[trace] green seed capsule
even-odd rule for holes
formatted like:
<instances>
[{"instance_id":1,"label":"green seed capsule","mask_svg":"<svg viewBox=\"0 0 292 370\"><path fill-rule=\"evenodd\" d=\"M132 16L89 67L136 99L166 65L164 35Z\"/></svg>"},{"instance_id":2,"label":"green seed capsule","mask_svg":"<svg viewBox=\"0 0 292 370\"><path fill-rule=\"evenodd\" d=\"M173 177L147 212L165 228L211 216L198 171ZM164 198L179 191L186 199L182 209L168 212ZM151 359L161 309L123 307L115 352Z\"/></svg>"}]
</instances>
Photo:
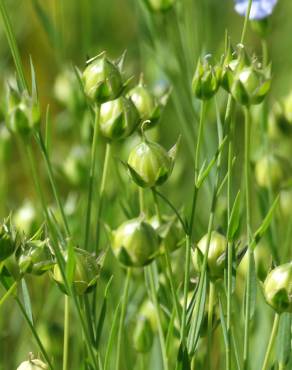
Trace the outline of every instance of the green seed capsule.
<instances>
[{"instance_id":1,"label":"green seed capsule","mask_svg":"<svg viewBox=\"0 0 292 370\"><path fill-rule=\"evenodd\" d=\"M134 347L137 352L146 353L150 351L153 343L153 339L154 335L149 321L147 318L143 316L139 316L136 325L133 336L133 343Z\"/></svg>"},{"instance_id":2,"label":"green seed capsule","mask_svg":"<svg viewBox=\"0 0 292 370\"><path fill-rule=\"evenodd\" d=\"M29 356L30 357L28 361L25 361L20 364L17 369L18 370L47 370L48 368L48 367L45 363L38 359L34 359L31 353Z\"/></svg>"},{"instance_id":3,"label":"green seed capsule","mask_svg":"<svg viewBox=\"0 0 292 370\"><path fill-rule=\"evenodd\" d=\"M74 248L74 258L75 264L73 277L72 282L72 287L78 295L83 295L83 294L91 292L94 287L96 286L99 275L100 274L101 266L98 259L93 255L86 251L78 248ZM60 289L66 294L67 294L63 279L62 274L58 265L56 264L53 270L52 278L57 282ZM68 255L65 251L64 256L65 261L67 261Z\"/></svg>"},{"instance_id":4,"label":"green seed capsule","mask_svg":"<svg viewBox=\"0 0 292 370\"><path fill-rule=\"evenodd\" d=\"M54 264L53 258L52 254L48 245L48 240L40 241L42 240L30 240L26 242L21 248L21 252L18 253L18 262L21 273L30 273L36 275L41 275L47 271L53 268Z\"/></svg>"},{"instance_id":5,"label":"green seed capsule","mask_svg":"<svg viewBox=\"0 0 292 370\"><path fill-rule=\"evenodd\" d=\"M251 60L247 54L243 45L239 45L236 53L231 54L229 50L223 63L223 69L221 79L221 84L227 91L231 93L235 100L241 104L247 106L261 103L269 91L271 83L270 71L270 67L263 68L262 65L255 60Z\"/></svg>"},{"instance_id":6,"label":"green seed capsule","mask_svg":"<svg viewBox=\"0 0 292 370\"><path fill-rule=\"evenodd\" d=\"M167 180L171 173L173 168L177 145L176 145L168 152L160 145L152 141L145 139L133 149L129 155L128 164L129 173L134 182L141 187L152 187L163 184Z\"/></svg>"},{"instance_id":7,"label":"green seed capsule","mask_svg":"<svg viewBox=\"0 0 292 370\"><path fill-rule=\"evenodd\" d=\"M279 188L284 181L287 177L287 169L288 171L287 165L288 166L284 159L280 157L275 155L271 154L264 156L256 162L255 170L255 174L256 180L259 186L267 188L270 186L274 189Z\"/></svg>"},{"instance_id":8,"label":"green seed capsule","mask_svg":"<svg viewBox=\"0 0 292 370\"><path fill-rule=\"evenodd\" d=\"M124 97L119 97L119 98L105 103L101 105L100 114L99 127L101 135L110 140L119 140L127 137L132 134L132 133L138 125L140 121L138 112L135 106L131 100Z\"/></svg>"},{"instance_id":9,"label":"green seed capsule","mask_svg":"<svg viewBox=\"0 0 292 370\"><path fill-rule=\"evenodd\" d=\"M28 136L34 130L39 126L41 117L40 108L38 102L36 101L25 92L21 94L15 90L9 87L7 102L6 123L9 130L14 133L23 136Z\"/></svg>"},{"instance_id":10,"label":"green seed capsule","mask_svg":"<svg viewBox=\"0 0 292 370\"><path fill-rule=\"evenodd\" d=\"M217 91L219 87L220 77L221 73L221 69L217 66L212 66L210 63L210 54L203 59L204 60L199 59L197 66L192 82L192 89L194 94L198 99L207 100L213 97Z\"/></svg>"},{"instance_id":11,"label":"green seed capsule","mask_svg":"<svg viewBox=\"0 0 292 370\"><path fill-rule=\"evenodd\" d=\"M159 252L159 241L158 236L152 226L141 218L137 218L124 222L113 234L112 248L116 257L123 265L131 267L141 267L150 263L156 257Z\"/></svg>"},{"instance_id":12,"label":"green seed capsule","mask_svg":"<svg viewBox=\"0 0 292 370\"><path fill-rule=\"evenodd\" d=\"M86 182L88 177L88 173L89 153L88 148L84 146L74 146L71 150L63 165L63 172L71 185L76 186L80 186Z\"/></svg>"},{"instance_id":13,"label":"green seed capsule","mask_svg":"<svg viewBox=\"0 0 292 370\"><path fill-rule=\"evenodd\" d=\"M5 260L7 258L13 254L16 248L16 243L8 224L5 221L4 223L0 225L0 262Z\"/></svg>"},{"instance_id":14,"label":"green seed capsule","mask_svg":"<svg viewBox=\"0 0 292 370\"><path fill-rule=\"evenodd\" d=\"M221 278L223 275L225 264L227 245L227 239L221 234L215 231L213 231L211 235L207 263L209 273L211 278L214 279ZM202 264L203 259L206 252L208 235L206 234L198 243L197 247L195 249L192 253L193 262L196 270L200 271Z\"/></svg>"},{"instance_id":15,"label":"green seed capsule","mask_svg":"<svg viewBox=\"0 0 292 370\"><path fill-rule=\"evenodd\" d=\"M279 313L288 312L292 313L292 262L290 262L277 267L270 272L267 277L264 283L264 294L266 301L275 311Z\"/></svg>"},{"instance_id":16,"label":"green seed capsule","mask_svg":"<svg viewBox=\"0 0 292 370\"><path fill-rule=\"evenodd\" d=\"M151 10L155 12L162 11L166 11L173 7L175 0L146 0L146 2Z\"/></svg>"},{"instance_id":17,"label":"green seed capsule","mask_svg":"<svg viewBox=\"0 0 292 370\"><path fill-rule=\"evenodd\" d=\"M123 85L121 73L119 66L113 62L108 59L105 52L91 59L87 62L87 66L84 71L82 76L82 80L84 85L84 91L86 96L93 102L100 104L105 102L117 98L121 94L123 89Z\"/></svg>"},{"instance_id":18,"label":"green seed capsule","mask_svg":"<svg viewBox=\"0 0 292 370\"><path fill-rule=\"evenodd\" d=\"M183 235L183 231L181 225L176 218L170 218L166 216L162 216L162 222L159 221L158 216L154 216L148 221L157 232L161 239L160 246L160 252L163 254L166 248L170 253L178 249L182 245Z\"/></svg>"},{"instance_id":19,"label":"green seed capsule","mask_svg":"<svg viewBox=\"0 0 292 370\"><path fill-rule=\"evenodd\" d=\"M162 105L158 103L156 98L144 84L142 76L138 85L128 92L128 96L132 101L137 109L138 110L141 121L149 121L149 124L146 125L146 129L147 128L153 127L158 121L161 115L161 111Z\"/></svg>"}]
</instances>

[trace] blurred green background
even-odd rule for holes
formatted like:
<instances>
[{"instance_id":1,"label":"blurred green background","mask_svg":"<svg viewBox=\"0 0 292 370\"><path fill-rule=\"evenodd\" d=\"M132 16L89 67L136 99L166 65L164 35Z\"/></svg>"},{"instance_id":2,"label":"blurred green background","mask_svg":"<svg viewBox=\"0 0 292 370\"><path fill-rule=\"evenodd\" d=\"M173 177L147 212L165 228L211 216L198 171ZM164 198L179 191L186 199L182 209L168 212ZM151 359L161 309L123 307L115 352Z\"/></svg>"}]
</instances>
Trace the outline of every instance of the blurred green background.
<instances>
[{"instance_id":1,"label":"blurred green background","mask_svg":"<svg viewBox=\"0 0 292 370\"><path fill-rule=\"evenodd\" d=\"M66 107L56 92L56 80L64 70L73 72L73 65L82 70L88 57L92 57L106 49L111 58L116 58L127 49L126 72L138 81L139 74L143 71L147 84L154 89L163 89L167 86L172 86L173 92L158 128L151 134L167 148L175 142L179 133L183 135L183 142L173 176L162 189L179 207L183 204L189 204L189 196L193 178L192 155L194 150L199 106L191 94L191 78L200 55L211 52L219 61L224 49L224 39L226 29L234 45L239 41L244 19L234 12L232 0L180 0L177 13L173 11L151 18L139 0L11 0L6 1L26 72L26 78L30 80L29 57L33 60L36 73L43 118L48 106L52 124L52 137L51 151L58 181L77 240L82 241L80 226L82 206L79 195L79 187L72 189L63 177L60 167L73 146L81 141L88 142L90 138L90 125L82 107ZM270 21L270 31L267 37L269 57L272 63L273 79L272 90L268 98L270 104L290 92L292 84L292 1L280 0ZM6 150L0 153L0 184L1 188L0 209L1 219L11 212L16 213L25 200L29 201L38 209L31 178L22 148L18 140L11 139ZM62 329L63 311L59 291L52 285L47 277L41 277L35 282L28 281L33 299L34 313L38 328L45 344L60 362L62 348ZM25 358L30 350L37 351L27 328L14 304L12 300L0 310L0 370L12 370ZM107 203L104 218L112 227L116 227L125 217L121 211L120 202L124 203L135 212L137 208L136 190L124 174L122 169L116 170L118 160L111 162L112 179L107 185ZM15 69L1 23L0 28L0 47L1 122L4 118L5 104L5 85L15 74ZM123 273L111 256L101 282L100 291L104 290L104 285L111 273L115 272L115 283L111 293L113 309L116 305L122 289L118 279ZM210 158L216 145L215 110L212 105L208 110L208 119L204 145L206 157ZM210 200L210 187L206 186L200 200L197 230L198 237L205 233L209 210L206 206ZM247 49L261 58L262 48L259 36L249 28L246 41ZM78 343L73 339L79 332L78 326L72 326L71 364L79 358ZM117 144L113 157L125 160L134 139L123 146ZM236 124L236 138L239 149L242 145L242 114L238 112ZM241 152L238 148L239 163L236 167L236 185L240 187L241 175ZM41 164L39 170L48 199L52 200ZM264 325L255 337L255 342L270 330L259 320L258 325ZM223 112L226 95L221 91L218 98L219 110ZM254 152L260 149L260 141L254 140ZM104 144L101 139L99 148L101 161ZM255 365L262 354L260 350L256 356ZM216 226L223 226L219 216ZM217 211L224 213L224 205ZM130 313L135 310L134 306L129 308ZM99 161L98 175L102 167ZM262 302L263 310L269 311ZM107 243L105 236L101 243Z\"/></svg>"}]
</instances>

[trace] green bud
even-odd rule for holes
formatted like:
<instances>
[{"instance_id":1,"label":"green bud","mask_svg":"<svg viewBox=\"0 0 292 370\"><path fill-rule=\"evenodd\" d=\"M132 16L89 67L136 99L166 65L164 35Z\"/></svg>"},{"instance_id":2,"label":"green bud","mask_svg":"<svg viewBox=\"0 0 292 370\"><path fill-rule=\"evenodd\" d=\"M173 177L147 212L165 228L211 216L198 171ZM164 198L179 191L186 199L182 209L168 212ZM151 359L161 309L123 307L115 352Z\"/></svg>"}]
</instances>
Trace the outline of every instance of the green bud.
<instances>
[{"instance_id":1,"label":"green bud","mask_svg":"<svg viewBox=\"0 0 292 370\"><path fill-rule=\"evenodd\" d=\"M141 76L139 84L131 90L129 92L127 96L130 98L136 107L139 113L141 121L149 121L145 128L153 127L158 121L160 117L163 104L157 101L155 96L145 85L143 81L143 76Z\"/></svg>"},{"instance_id":2,"label":"green bud","mask_svg":"<svg viewBox=\"0 0 292 370\"><path fill-rule=\"evenodd\" d=\"M84 91L86 96L93 102L100 104L110 100L116 99L122 92L124 88L120 69L118 64L108 59L105 52L104 52L91 59L87 62L87 66L84 71L82 76L82 80L84 85Z\"/></svg>"},{"instance_id":3,"label":"green bud","mask_svg":"<svg viewBox=\"0 0 292 370\"><path fill-rule=\"evenodd\" d=\"M167 180L171 173L173 168L178 143L168 152L160 145L144 138L144 140L135 147L130 153L127 164L128 166L130 176L136 184L142 187L154 187L162 184Z\"/></svg>"},{"instance_id":4,"label":"green bud","mask_svg":"<svg viewBox=\"0 0 292 370\"><path fill-rule=\"evenodd\" d=\"M146 353L150 351L153 343L153 339L154 335L149 321L146 317L142 316L139 316L138 319L136 326L134 330L133 339L133 343L134 347L137 352Z\"/></svg>"},{"instance_id":5,"label":"green bud","mask_svg":"<svg viewBox=\"0 0 292 370\"><path fill-rule=\"evenodd\" d=\"M9 224L5 221L0 226L0 262L3 261L11 255L13 254L16 248L16 243L15 238L12 232Z\"/></svg>"},{"instance_id":6,"label":"green bud","mask_svg":"<svg viewBox=\"0 0 292 370\"><path fill-rule=\"evenodd\" d=\"M159 253L159 239L157 234L151 225L144 221L142 217L123 222L113 234L112 247L114 253L117 258L123 265L131 267L141 267L150 263Z\"/></svg>"},{"instance_id":7,"label":"green bud","mask_svg":"<svg viewBox=\"0 0 292 370\"><path fill-rule=\"evenodd\" d=\"M212 279L222 278L224 271L226 257L227 243L227 239L221 234L215 231L212 231L209 248L207 263L209 274ZM198 243L196 247L192 252L192 256L194 265L196 270L200 271L202 265L203 259L207 249L207 243L208 235L206 234Z\"/></svg>"},{"instance_id":8,"label":"green bud","mask_svg":"<svg viewBox=\"0 0 292 370\"><path fill-rule=\"evenodd\" d=\"M100 112L100 116L99 125L100 133L106 138L110 140L117 140L125 138L132 134L132 133L138 125L140 120L139 118L139 114L135 106L131 100L124 97L119 97L118 99L112 100L101 105Z\"/></svg>"},{"instance_id":9,"label":"green bud","mask_svg":"<svg viewBox=\"0 0 292 370\"><path fill-rule=\"evenodd\" d=\"M269 154L264 156L256 162L255 169L255 174L256 180L259 186L266 188L270 186L274 189L279 188L283 183L287 177L288 173L288 165L284 159L278 156L271 154Z\"/></svg>"},{"instance_id":10,"label":"green bud","mask_svg":"<svg viewBox=\"0 0 292 370\"><path fill-rule=\"evenodd\" d=\"M229 92L230 92L236 101L243 105L252 105L261 103L269 91L271 83L270 66L263 68L262 65L255 60L251 60L247 54L243 45L239 45L236 53L230 57L230 50L228 53L223 63L223 69L221 79L222 86Z\"/></svg>"},{"instance_id":11,"label":"green bud","mask_svg":"<svg viewBox=\"0 0 292 370\"><path fill-rule=\"evenodd\" d=\"M20 94L15 90L9 86L8 92L7 103L6 124L9 130L14 133L23 136L28 136L35 129L39 126L41 117L40 108L38 102L34 99L28 95L26 91Z\"/></svg>"},{"instance_id":12,"label":"green bud","mask_svg":"<svg viewBox=\"0 0 292 370\"><path fill-rule=\"evenodd\" d=\"M74 146L71 150L68 156L64 161L62 170L70 184L74 186L79 186L83 184L87 180L88 174L89 152L87 147L83 146Z\"/></svg>"},{"instance_id":13,"label":"green bud","mask_svg":"<svg viewBox=\"0 0 292 370\"><path fill-rule=\"evenodd\" d=\"M198 99L207 100L213 97L217 91L219 87L220 78L221 74L221 68L217 66L212 66L210 63L210 55L206 55L203 60L199 59L197 66L192 82L192 89L194 94Z\"/></svg>"},{"instance_id":14,"label":"green bud","mask_svg":"<svg viewBox=\"0 0 292 370\"><path fill-rule=\"evenodd\" d=\"M148 221L151 225L157 232L161 240L160 245L160 253L164 254L166 247L170 253L178 249L182 244L183 238L183 231L181 225L176 218L172 218L165 216L162 217L162 222L160 222L158 216L154 216Z\"/></svg>"},{"instance_id":15,"label":"green bud","mask_svg":"<svg viewBox=\"0 0 292 370\"><path fill-rule=\"evenodd\" d=\"M288 312L292 313L292 262L290 262L279 266L273 269L268 275L264 283L264 294L266 301L275 311L279 313Z\"/></svg>"},{"instance_id":16,"label":"green bud","mask_svg":"<svg viewBox=\"0 0 292 370\"><path fill-rule=\"evenodd\" d=\"M34 359L33 355L31 353L29 356L29 360L27 361L22 362L18 367L17 370L45 370L49 369L47 365L45 363L38 359Z\"/></svg>"},{"instance_id":17,"label":"green bud","mask_svg":"<svg viewBox=\"0 0 292 370\"><path fill-rule=\"evenodd\" d=\"M166 11L173 7L175 0L145 0L150 9L155 12L164 11Z\"/></svg>"},{"instance_id":18,"label":"green bud","mask_svg":"<svg viewBox=\"0 0 292 370\"><path fill-rule=\"evenodd\" d=\"M72 287L76 293L76 294L81 295L91 292L96 285L101 270L100 257L97 258L92 254L82 249L74 248L74 270L72 282ZM56 264L54 267L52 276L62 291L67 294L66 288L63 279L62 274L58 265ZM65 263L68 258L68 254L66 250L64 254ZM66 271L66 265L65 268Z\"/></svg>"},{"instance_id":19,"label":"green bud","mask_svg":"<svg viewBox=\"0 0 292 370\"><path fill-rule=\"evenodd\" d=\"M53 268L54 264L52 254L50 248L48 244L48 240L40 241L42 240L29 240L24 242L21 248L21 250L18 254L18 262L21 273L30 273L36 275L41 275L47 271Z\"/></svg>"}]
</instances>

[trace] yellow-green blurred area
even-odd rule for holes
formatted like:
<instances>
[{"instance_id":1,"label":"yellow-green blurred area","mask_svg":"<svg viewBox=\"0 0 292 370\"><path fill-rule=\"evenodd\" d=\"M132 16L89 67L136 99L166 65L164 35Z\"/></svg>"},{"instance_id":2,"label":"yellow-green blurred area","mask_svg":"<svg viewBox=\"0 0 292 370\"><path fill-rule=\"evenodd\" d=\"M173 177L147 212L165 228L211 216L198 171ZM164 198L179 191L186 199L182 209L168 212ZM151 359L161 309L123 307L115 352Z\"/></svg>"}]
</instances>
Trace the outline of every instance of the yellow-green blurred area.
<instances>
[{"instance_id":1,"label":"yellow-green blurred area","mask_svg":"<svg viewBox=\"0 0 292 370\"><path fill-rule=\"evenodd\" d=\"M158 125L147 134L169 149L182 134L182 140L173 174L160 191L168 195L181 212L189 214L194 174L193 161L197 132L200 103L191 93L191 80L199 57L210 52L219 63L223 54L227 31L233 45L239 43L244 19L235 12L233 0L178 0L177 9L161 14L151 14L140 0L0 0L5 1L25 69L25 77L30 85L31 79L31 60L35 71L42 116L42 132L48 130L50 139L48 146L57 183L74 238L82 248L85 222L85 205L88 177L88 170L68 180L65 175L64 166L73 147L81 145L89 152L92 139L92 117L86 105L76 77L76 67L83 72L87 60L105 50L111 59L117 59L126 49L125 72L128 78L133 76L132 86L137 83L141 72L149 88L159 92L171 89L171 95ZM0 22L0 177L0 220L9 215L30 235L43 223L40 203L36 193L24 145L21 139L3 132L5 117L7 84L12 84L16 76L15 67L2 22ZM272 70L272 88L267 100L267 117L275 101L282 99L292 91L292 0L280 0L269 20L269 28L264 42L249 24L245 43L248 53L257 55L261 62L267 46L268 57ZM126 161L130 150L139 139L137 134L114 145L105 190L106 197L103 214L101 249L108 245L107 226L115 228L126 219L126 214L138 215L138 190L128 177L121 161ZM47 274L41 277L26 279L32 301L34 324L45 346L57 365L55 369L61 369L63 330L63 296ZM38 354L39 350L12 297L0 309L0 370L12 370L32 352ZM97 291L102 295L109 278L114 275L110 293L110 305L101 343L101 353L104 354L115 309L120 300L125 274L110 251ZM128 335L124 340L121 370L141 368L132 348L128 353L126 348L131 347L131 332L137 309L145 297L142 272L135 272L134 279L136 284L126 322ZM224 117L227 95L221 88L214 101L208 103L202 160L210 160L217 149L216 117ZM235 155L233 196L243 182L243 113L238 107L235 120ZM196 224L196 240L206 233L210 209L212 183L215 177L212 171L198 200ZM252 348L256 348L269 335L271 312L258 292L260 302L252 326ZM81 331L72 307L72 324L70 328L70 370L86 369L75 367L85 353ZM48 206L54 210L57 221L61 219L56 207L42 156L33 139L32 146L37 159L37 170ZM284 262L291 258L291 246L287 237L289 208L284 222L277 213L277 240L271 240L272 248L281 241L284 249L278 248L279 261ZM252 159L252 171L254 175L255 162L265 151L260 122L262 118L257 107L253 112ZM91 241L95 240L97 194L103 168L105 141L99 137ZM255 229L269 209L266 192L262 197L253 180L252 197L255 205L252 216ZM279 139L270 145L277 153L286 156L291 163L292 136ZM219 197L215 223L216 228L226 231L226 196ZM173 267L178 287L182 287L184 254L179 251L175 255ZM224 360L223 340L217 330L214 341L221 344L213 354L221 368ZM149 369L161 370L156 360L160 348L157 344L148 363ZM261 346L254 359L253 370L258 370L265 348ZM154 214L150 191L145 193L146 203ZM241 320L242 301L238 300L235 310ZM239 280L239 295L243 296L244 283ZM170 208L163 204L163 213L170 213ZM284 204L291 202L291 193ZM0 288L0 298L5 290ZM245 242L245 229L242 237Z\"/></svg>"}]
</instances>

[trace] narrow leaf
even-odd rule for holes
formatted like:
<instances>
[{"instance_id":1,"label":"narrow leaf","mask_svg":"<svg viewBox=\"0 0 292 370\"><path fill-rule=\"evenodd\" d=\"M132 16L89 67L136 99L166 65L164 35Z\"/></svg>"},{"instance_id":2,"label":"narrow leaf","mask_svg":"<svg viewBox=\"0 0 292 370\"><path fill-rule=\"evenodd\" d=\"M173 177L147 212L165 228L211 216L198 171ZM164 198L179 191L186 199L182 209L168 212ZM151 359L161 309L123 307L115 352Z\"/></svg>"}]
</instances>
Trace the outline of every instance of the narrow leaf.
<instances>
[{"instance_id":1,"label":"narrow leaf","mask_svg":"<svg viewBox=\"0 0 292 370\"><path fill-rule=\"evenodd\" d=\"M238 230L240 222L240 199L241 201L240 194L241 194L239 190L235 199L231 213L229 222L228 229L227 237L228 241L233 241L234 237L236 234Z\"/></svg>"},{"instance_id":2,"label":"narrow leaf","mask_svg":"<svg viewBox=\"0 0 292 370\"><path fill-rule=\"evenodd\" d=\"M27 315L31 323L33 324L33 319L31 303L29 292L24 278L21 281L21 287L24 304L24 307Z\"/></svg>"}]
</instances>

